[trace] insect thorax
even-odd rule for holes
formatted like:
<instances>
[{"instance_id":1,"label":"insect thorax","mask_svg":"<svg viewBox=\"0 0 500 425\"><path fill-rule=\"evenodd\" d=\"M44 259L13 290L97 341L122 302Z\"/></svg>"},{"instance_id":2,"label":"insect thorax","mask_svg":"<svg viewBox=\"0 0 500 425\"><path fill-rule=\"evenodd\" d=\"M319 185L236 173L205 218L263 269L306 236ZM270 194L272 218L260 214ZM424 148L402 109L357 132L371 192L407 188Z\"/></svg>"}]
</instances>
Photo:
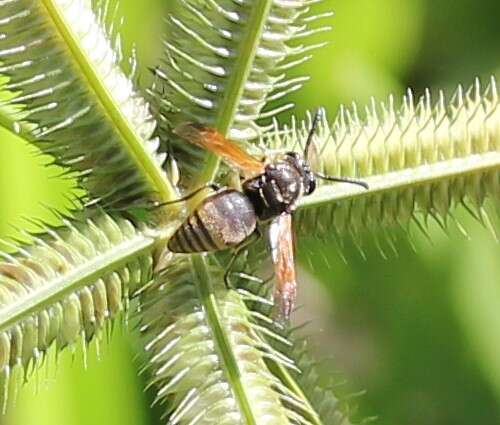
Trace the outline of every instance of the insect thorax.
<instances>
[{"instance_id":1,"label":"insect thorax","mask_svg":"<svg viewBox=\"0 0 500 425\"><path fill-rule=\"evenodd\" d=\"M275 217L283 213L291 213L294 209L301 196L310 194L315 188L315 182L314 177L305 161L297 153L287 153L282 157L267 165L264 172L260 175L245 181L243 185L243 190L253 204L256 214L260 220L267 220Z\"/></svg>"}]
</instances>

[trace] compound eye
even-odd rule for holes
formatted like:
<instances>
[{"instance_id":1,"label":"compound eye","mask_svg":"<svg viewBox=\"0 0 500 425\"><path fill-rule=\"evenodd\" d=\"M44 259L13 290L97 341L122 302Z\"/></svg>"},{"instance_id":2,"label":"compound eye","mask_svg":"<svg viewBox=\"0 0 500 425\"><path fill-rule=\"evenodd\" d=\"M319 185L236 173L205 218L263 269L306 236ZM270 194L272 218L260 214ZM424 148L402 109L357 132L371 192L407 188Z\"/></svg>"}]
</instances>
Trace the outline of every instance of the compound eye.
<instances>
[{"instance_id":1,"label":"compound eye","mask_svg":"<svg viewBox=\"0 0 500 425\"><path fill-rule=\"evenodd\" d=\"M285 155L292 158L296 160L299 160L300 159L300 155L296 152L290 151L289 153L288 151Z\"/></svg>"}]
</instances>

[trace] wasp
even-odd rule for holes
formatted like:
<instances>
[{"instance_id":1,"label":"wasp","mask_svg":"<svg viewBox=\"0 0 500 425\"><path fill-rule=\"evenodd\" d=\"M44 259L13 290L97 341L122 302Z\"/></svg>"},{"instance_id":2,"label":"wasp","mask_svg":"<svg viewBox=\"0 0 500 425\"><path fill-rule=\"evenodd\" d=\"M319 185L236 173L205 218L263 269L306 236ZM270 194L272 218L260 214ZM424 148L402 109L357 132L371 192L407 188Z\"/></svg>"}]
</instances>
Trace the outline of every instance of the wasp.
<instances>
[{"instance_id":1,"label":"wasp","mask_svg":"<svg viewBox=\"0 0 500 425\"><path fill-rule=\"evenodd\" d=\"M232 248L236 248L232 261L241 247L245 247L251 235L260 236L259 225L269 223L268 230L272 261L275 269L276 281L274 292L274 301L282 318L288 320L294 307L297 288L294 255L294 244L292 228L292 214L301 197L312 194L316 188L316 178L333 181L356 184L368 189L367 183L349 178L328 176L311 170L308 161L314 134L321 115L319 109L314 118L306 141L303 155L293 152L288 152L263 161L249 154L214 129L192 122L183 123L173 129L174 134L187 141L218 155L229 165L238 170L243 181L241 191L231 188L219 188L212 184L208 184L216 190L197 205L187 218L174 233L168 244L170 252L179 253L213 252ZM207 187L205 186L173 202L185 201Z\"/></svg>"}]
</instances>

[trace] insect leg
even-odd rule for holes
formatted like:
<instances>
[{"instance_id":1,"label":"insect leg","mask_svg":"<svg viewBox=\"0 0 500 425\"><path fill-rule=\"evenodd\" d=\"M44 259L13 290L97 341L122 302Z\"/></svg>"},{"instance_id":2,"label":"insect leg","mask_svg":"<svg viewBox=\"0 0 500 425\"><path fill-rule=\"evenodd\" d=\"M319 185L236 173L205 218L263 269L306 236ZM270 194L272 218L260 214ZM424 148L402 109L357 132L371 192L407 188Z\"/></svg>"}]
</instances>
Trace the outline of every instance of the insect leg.
<instances>
[{"instance_id":1,"label":"insect leg","mask_svg":"<svg viewBox=\"0 0 500 425\"><path fill-rule=\"evenodd\" d=\"M227 266L224 276L224 282L227 289L232 289L233 287L231 283L229 278L232 272L232 267L233 269L234 264L238 258L245 249L262 236L260 231L257 227L254 232L247 239L242 242L236 247L234 252Z\"/></svg>"},{"instance_id":2,"label":"insect leg","mask_svg":"<svg viewBox=\"0 0 500 425\"><path fill-rule=\"evenodd\" d=\"M175 200L161 203L160 203L154 206L157 207L161 207L166 205L170 205L188 200L195 196L202 191L210 188L211 189L215 191L219 191L220 187L219 185L213 182L208 182L188 194Z\"/></svg>"},{"instance_id":3,"label":"insect leg","mask_svg":"<svg viewBox=\"0 0 500 425\"><path fill-rule=\"evenodd\" d=\"M193 197L203 190L210 189L217 191L221 188L217 183L209 182L186 195L175 200L159 203L137 204L133 204L132 207L136 208L140 209L141 208L152 210L159 208L166 205L170 205L186 201ZM130 206L126 207L118 208L114 208L110 211L116 211L116 212L129 210L131 207Z\"/></svg>"},{"instance_id":4,"label":"insect leg","mask_svg":"<svg viewBox=\"0 0 500 425\"><path fill-rule=\"evenodd\" d=\"M316 130L320 119L321 119L322 113L322 109L318 108L313 119L312 123L306 142L304 150L304 157L308 163L309 161L309 154L310 148L312 144L314 134Z\"/></svg>"}]
</instances>

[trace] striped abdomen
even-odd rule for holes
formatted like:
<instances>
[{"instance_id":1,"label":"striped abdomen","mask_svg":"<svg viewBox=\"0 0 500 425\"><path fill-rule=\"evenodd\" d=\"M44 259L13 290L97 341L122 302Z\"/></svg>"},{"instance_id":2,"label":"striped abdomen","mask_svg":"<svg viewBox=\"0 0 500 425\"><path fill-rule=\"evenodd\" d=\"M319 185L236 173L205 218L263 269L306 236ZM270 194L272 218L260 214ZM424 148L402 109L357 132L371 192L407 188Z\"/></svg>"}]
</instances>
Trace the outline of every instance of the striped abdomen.
<instances>
[{"instance_id":1,"label":"striped abdomen","mask_svg":"<svg viewBox=\"0 0 500 425\"><path fill-rule=\"evenodd\" d=\"M231 189L225 189L206 198L191 214L173 235L168 244L169 251L180 253L215 251L236 246L253 233L256 227L256 215L250 200L241 192Z\"/></svg>"}]
</instances>

